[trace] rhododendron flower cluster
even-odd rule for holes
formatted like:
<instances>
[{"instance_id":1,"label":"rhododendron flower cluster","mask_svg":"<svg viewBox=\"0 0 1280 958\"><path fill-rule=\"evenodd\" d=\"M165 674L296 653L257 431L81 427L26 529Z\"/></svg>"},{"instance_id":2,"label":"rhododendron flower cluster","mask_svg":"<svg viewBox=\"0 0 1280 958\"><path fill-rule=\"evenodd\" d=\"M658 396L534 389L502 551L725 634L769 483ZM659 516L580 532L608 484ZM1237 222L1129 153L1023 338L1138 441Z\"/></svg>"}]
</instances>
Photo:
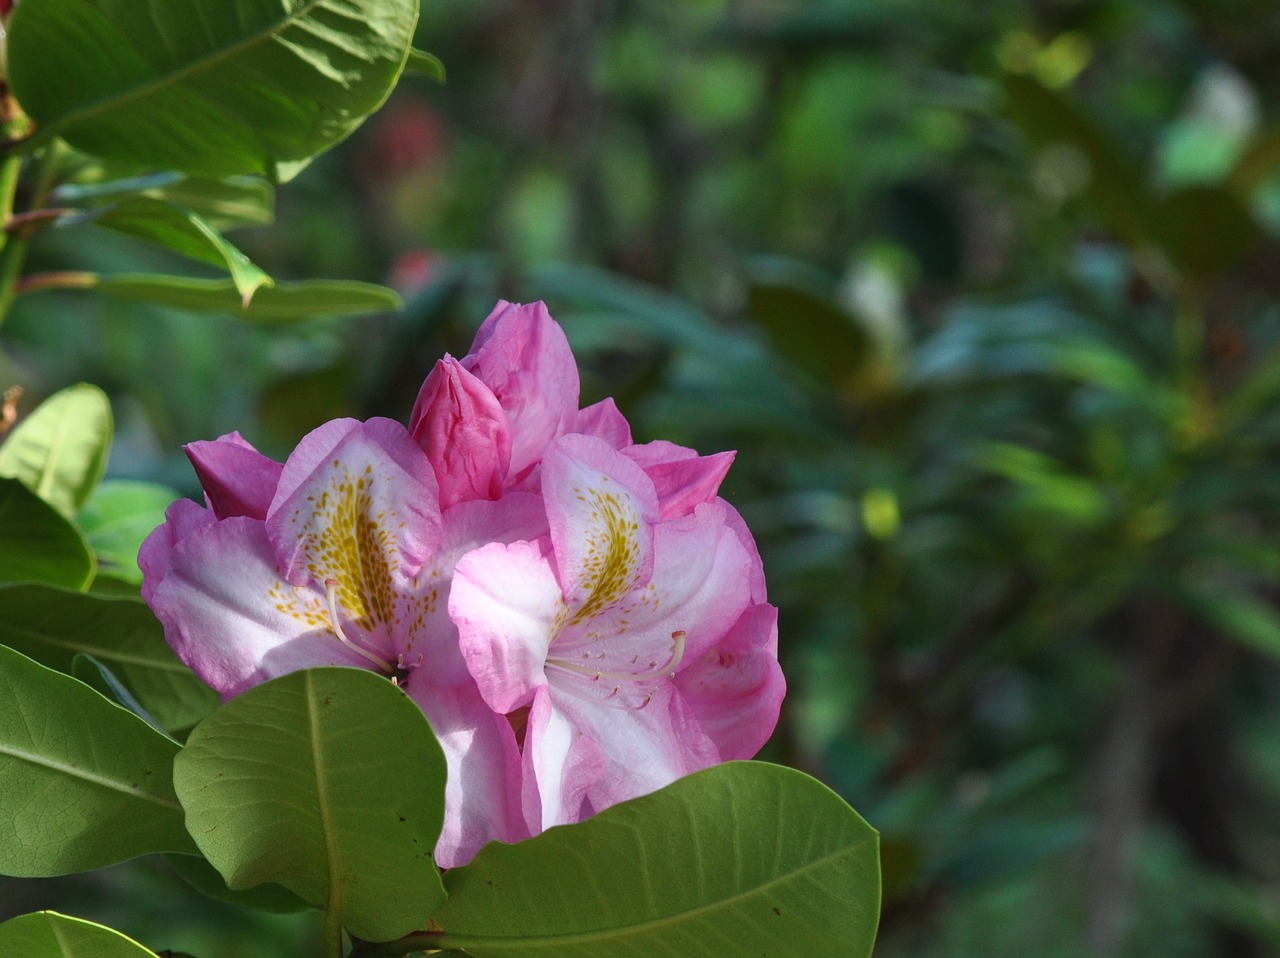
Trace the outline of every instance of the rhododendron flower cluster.
<instances>
[{"instance_id":1,"label":"rhododendron flower cluster","mask_svg":"<svg viewBox=\"0 0 1280 958\"><path fill-rule=\"evenodd\" d=\"M501 303L483 324L467 357L442 359L427 378L407 426L387 419L331 421L308 434L282 465L261 454L236 433L186 447L207 501L176 501L142 548L143 593L181 659L226 699L280 674L319 665L343 665L377 670L404 689L424 711L447 756L446 822L435 856L443 868L466 863L487 840L516 841L651 791L710 764L752 756L773 731L785 687L777 660L777 611L767 603L761 561L741 516L717 494L733 454L703 455L668 442L633 443L629 425L610 399L580 410L578 372L564 334L542 306Z\"/></svg>"}]
</instances>

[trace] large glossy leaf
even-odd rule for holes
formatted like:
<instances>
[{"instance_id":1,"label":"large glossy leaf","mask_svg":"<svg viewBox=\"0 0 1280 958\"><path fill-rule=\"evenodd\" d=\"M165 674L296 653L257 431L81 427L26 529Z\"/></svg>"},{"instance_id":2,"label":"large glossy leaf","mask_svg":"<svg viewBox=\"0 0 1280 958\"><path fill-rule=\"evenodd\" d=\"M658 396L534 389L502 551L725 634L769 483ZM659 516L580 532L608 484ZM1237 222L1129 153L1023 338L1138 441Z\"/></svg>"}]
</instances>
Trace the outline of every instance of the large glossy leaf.
<instances>
[{"instance_id":1,"label":"large glossy leaf","mask_svg":"<svg viewBox=\"0 0 1280 958\"><path fill-rule=\"evenodd\" d=\"M0 953L15 958L158 958L154 953L115 930L84 920L65 916L49 910L16 917L0 925Z\"/></svg>"},{"instance_id":2,"label":"large glossy leaf","mask_svg":"<svg viewBox=\"0 0 1280 958\"><path fill-rule=\"evenodd\" d=\"M445 895L432 857L443 819L444 757L421 710L398 688L374 672L340 667L295 672L248 690L195 728L175 767L175 783L193 838L233 890L273 881L337 916L351 933L367 940L389 940L421 926Z\"/></svg>"},{"instance_id":3,"label":"large glossy leaf","mask_svg":"<svg viewBox=\"0 0 1280 958\"><path fill-rule=\"evenodd\" d=\"M543 955L564 958L646 958L650 956L801 955L811 958L858 958L869 955L877 927L880 897L877 833L827 787L797 771L773 765L739 762L719 766L687 777L654 794L609 809L578 825L555 828L525 843L486 846L470 865L447 872L448 901L432 918L441 931L421 935L423 946L463 949L476 958Z\"/></svg>"},{"instance_id":4,"label":"large glossy leaf","mask_svg":"<svg viewBox=\"0 0 1280 958\"><path fill-rule=\"evenodd\" d=\"M0 478L0 582L42 582L74 589L84 588L94 576L94 559L81 532L18 479Z\"/></svg>"},{"instance_id":5,"label":"large glossy leaf","mask_svg":"<svg viewBox=\"0 0 1280 958\"><path fill-rule=\"evenodd\" d=\"M19 479L68 518L74 517L100 479L109 453L113 429L109 400L99 388L87 384L80 384L62 390L49 397L18 423L0 447L0 475Z\"/></svg>"},{"instance_id":6,"label":"large glossy leaf","mask_svg":"<svg viewBox=\"0 0 1280 958\"><path fill-rule=\"evenodd\" d=\"M191 727L215 709L218 697L180 661L165 641L162 627L149 608L138 599L111 598L72 592L41 585L0 585L0 641L51 668L70 673L76 655L88 655L111 670L160 726L173 731Z\"/></svg>"},{"instance_id":7,"label":"large glossy leaf","mask_svg":"<svg viewBox=\"0 0 1280 958\"><path fill-rule=\"evenodd\" d=\"M318 280L276 284L259 290L246 308L233 282L155 275L137 274L98 278L94 287L105 294L123 299L192 310L223 312L247 319L271 321L300 320L319 315L347 315L399 309L403 304L398 294L387 288L362 282Z\"/></svg>"},{"instance_id":8,"label":"large glossy leaf","mask_svg":"<svg viewBox=\"0 0 1280 958\"><path fill-rule=\"evenodd\" d=\"M179 746L129 712L74 679L47 668L9 648L0 645L0 809L0 873L20 877L50 876L89 870L152 852L194 852L172 784L172 763Z\"/></svg>"},{"instance_id":9,"label":"large glossy leaf","mask_svg":"<svg viewBox=\"0 0 1280 958\"><path fill-rule=\"evenodd\" d=\"M170 202L200 215L217 229L227 229L238 226L263 225L271 223L274 217L274 188L266 180L251 176L237 176L221 178L189 177L171 170L142 176L88 183L64 184L53 191L50 202L56 206L91 205L139 196Z\"/></svg>"},{"instance_id":10,"label":"large glossy leaf","mask_svg":"<svg viewBox=\"0 0 1280 958\"><path fill-rule=\"evenodd\" d=\"M128 480L107 480L99 485L77 517L77 523L97 557L100 573L137 584L142 578L137 562L139 549L146 536L163 521L165 510L179 495L173 490L157 484Z\"/></svg>"},{"instance_id":11,"label":"large glossy leaf","mask_svg":"<svg viewBox=\"0 0 1280 958\"><path fill-rule=\"evenodd\" d=\"M75 220L86 218L101 227L150 241L185 256L227 270L243 303L247 303L259 288L273 283L270 277L198 214L167 201L145 197L132 197L88 214L74 214Z\"/></svg>"},{"instance_id":12,"label":"large glossy leaf","mask_svg":"<svg viewBox=\"0 0 1280 958\"><path fill-rule=\"evenodd\" d=\"M243 891L233 891L229 889L220 874L205 859L187 855L171 855L166 857L170 865L180 877L198 891L213 899L273 913L286 914L307 910L313 907L279 885L267 883Z\"/></svg>"},{"instance_id":13,"label":"large glossy leaf","mask_svg":"<svg viewBox=\"0 0 1280 958\"><path fill-rule=\"evenodd\" d=\"M418 0L109 0L89 4L50 0L23 0L7 25L11 89L38 127L32 146L59 135L84 152L111 159L214 176L252 172L283 181L314 156L347 136L391 91L407 56L418 13Z\"/></svg>"}]
</instances>

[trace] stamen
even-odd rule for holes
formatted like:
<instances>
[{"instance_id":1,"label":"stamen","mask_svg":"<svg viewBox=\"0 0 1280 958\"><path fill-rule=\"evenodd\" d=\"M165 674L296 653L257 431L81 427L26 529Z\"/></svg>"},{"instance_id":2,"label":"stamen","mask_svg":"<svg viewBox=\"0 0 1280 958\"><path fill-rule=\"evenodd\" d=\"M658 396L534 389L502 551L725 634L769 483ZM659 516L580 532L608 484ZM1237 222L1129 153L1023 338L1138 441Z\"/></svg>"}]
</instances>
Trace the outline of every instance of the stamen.
<instances>
[{"instance_id":1,"label":"stamen","mask_svg":"<svg viewBox=\"0 0 1280 958\"><path fill-rule=\"evenodd\" d=\"M631 682L652 681L664 678L673 679L682 660L685 649L686 631L680 630L672 633L672 652L665 663L648 671L635 673L601 670L563 659L555 658L547 658L547 664L588 677L594 682L602 678L618 682Z\"/></svg>"},{"instance_id":2,"label":"stamen","mask_svg":"<svg viewBox=\"0 0 1280 958\"><path fill-rule=\"evenodd\" d=\"M383 660L373 653L357 645L346 636L342 629L338 613L336 597L337 580L333 578L327 578L324 582L328 610L333 631L337 639L347 647L377 666L378 670L385 673L389 672L394 675L395 671L391 664Z\"/></svg>"}]
</instances>

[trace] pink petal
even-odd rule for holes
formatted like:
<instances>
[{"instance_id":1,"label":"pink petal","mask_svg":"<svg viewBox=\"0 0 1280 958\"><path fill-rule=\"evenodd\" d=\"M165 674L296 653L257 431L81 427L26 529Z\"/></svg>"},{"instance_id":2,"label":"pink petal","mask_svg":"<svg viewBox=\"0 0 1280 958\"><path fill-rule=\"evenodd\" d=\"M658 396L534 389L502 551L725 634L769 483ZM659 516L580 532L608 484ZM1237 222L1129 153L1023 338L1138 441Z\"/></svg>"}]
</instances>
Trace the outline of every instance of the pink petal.
<instances>
[{"instance_id":1,"label":"pink petal","mask_svg":"<svg viewBox=\"0 0 1280 958\"><path fill-rule=\"evenodd\" d=\"M212 441L200 441L187 444L184 449L218 518L245 516L258 519L264 518L273 498L283 467L260 453L236 431Z\"/></svg>"},{"instance_id":2,"label":"pink petal","mask_svg":"<svg viewBox=\"0 0 1280 958\"><path fill-rule=\"evenodd\" d=\"M267 518L267 531L287 580L301 586L312 582L323 589L327 580L335 581L341 605L359 619L388 622L396 578L411 579L437 546L441 535L438 488L429 462L401 424L377 418L366 423L343 419L325 425L306 436L286 462L277 493Z\"/></svg>"},{"instance_id":3,"label":"pink petal","mask_svg":"<svg viewBox=\"0 0 1280 958\"><path fill-rule=\"evenodd\" d=\"M645 472L653 480L659 499L662 519L668 519L689 514L697 505L714 501L718 490L734 459L736 452L724 452L708 456L678 459L645 466Z\"/></svg>"},{"instance_id":4,"label":"pink petal","mask_svg":"<svg viewBox=\"0 0 1280 958\"><path fill-rule=\"evenodd\" d=\"M577 415L579 380L576 364L564 333L552 319L542 303L519 305L501 301L479 329L470 353L460 362L487 385L509 417L513 441L509 473L513 485L540 460L547 443L569 430Z\"/></svg>"},{"instance_id":5,"label":"pink petal","mask_svg":"<svg viewBox=\"0 0 1280 958\"><path fill-rule=\"evenodd\" d=\"M659 511L652 481L634 464L599 438L569 434L548 448L542 467L542 487L555 553L559 580L575 621L589 618L618 601L632 589L646 581L652 569L652 527Z\"/></svg>"},{"instance_id":6,"label":"pink petal","mask_svg":"<svg viewBox=\"0 0 1280 958\"><path fill-rule=\"evenodd\" d=\"M474 500L459 503L446 510L443 516L443 534L439 547L419 572L416 581L429 599L421 624L428 641L418 646L429 662L433 681L437 684L459 684L472 682L459 645L457 630L448 613L448 599L457 563L464 554L488 544L536 539L547 534L547 522L540 497L519 493L509 493L498 501Z\"/></svg>"},{"instance_id":7,"label":"pink petal","mask_svg":"<svg viewBox=\"0 0 1280 958\"><path fill-rule=\"evenodd\" d=\"M751 601L750 587L751 557L727 522L731 511L721 502L698 505L692 515L662 523L656 531L654 584L658 593L666 597L668 624L687 630L685 656L687 661L693 661L721 639Z\"/></svg>"},{"instance_id":8,"label":"pink petal","mask_svg":"<svg viewBox=\"0 0 1280 958\"><path fill-rule=\"evenodd\" d=\"M550 558L550 542L545 538L536 541L488 545L467 554L457 563L447 608L458 630L461 651L486 703L495 711L504 714L528 704L534 691L546 682L543 667L551 637L566 612Z\"/></svg>"},{"instance_id":9,"label":"pink petal","mask_svg":"<svg viewBox=\"0 0 1280 958\"><path fill-rule=\"evenodd\" d=\"M718 643L747 606L749 558L733 532L725 527L723 508L706 504L692 516L659 524L655 530L653 575L649 582L617 603L584 620L570 619L558 633L548 649L546 675L552 687L607 709L646 710L674 673Z\"/></svg>"},{"instance_id":10,"label":"pink petal","mask_svg":"<svg viewBox=\"0 0 1280 958\"><path fill-rule=\"evenodd\" d=\"M182 660L210 686L228 698L255 684L298 669L326 665L368 667L369 663L338 641L332 632L323 597L312 589L297 588L282 580L262 523L242 516L193 528L177 541L170 554L168 571L154 591L149 603L165 628L166 638Z\"/></svg>"},{"instance_id":11,"label":"pink petal","mask_svg":"<svg viewBox=\"0 0 1280 958\"><path fill-rule=\"evenodd\" d=\"M212 511L189 499L176 499L166 510L164 522L150 533L141 545L138 558L139 567L143 574L141 593L145 602L151 604L153 594L169 570L171 553L176 543L196 528L213 523L217 521Z\"/></svg>"},{"instance_id":12,"label":"pink petal","mask_svg":"<svg viewBox=\"0 0 1280 958\"><path fill-rule=\"evenodd\" d=\"M526 822L533 835L553 826L581 821L596 810L587 801L587 794L605 772L608 763L600 744L554 706L551 691L545 687L538 690L530 706L523 757L523 806Z\"/></svg>"},{"instance_id":13,"label":"pink petal","mask_svg":"<svg viewBox=\"0 0 1280 958\"><path fill-rule=\"evenodd\" d=\"M482 845L489 841L515 842L530 836L521 811L521 757L512 728L505 716L492 712L481 699L473 683L449 688L434 683L435 676L430 670L420 669L410 674L406 691L421 706L445 754L447 765L444 827L435 850L435 861L443 869L467 864Z\"/></svg>"},{"instance_id":14,"label":"pink petal","mask_svg":"<svg viewBox=\"0 0 1280 958\"><path fill-rule=\"evenodd\" d=\"M689 773L710 766L718 760L717 752L696 723L687 715L682 702L668 691L640 711L604 707L569 696L552 686L549 694L557 717L565 727L553 741L565 753L558 765L543 760L537 782L542 799L544 825L574 822L614 804L652 792ZM550 749L531 721L526 753L532 748ZM548 813L548 806L560 806L554 815Z\"/></svg>"},{"instance_id":15,"label":"pink petal","mask_svg":"<svg viewBox=\"0 0 1280 958\"><path fill-rule=\"evenodd\" d=\"M452 357L446 357L437 364L422 387L410 421L410 430L414 439L425 451L439 483L442 509L464 500L500 498L511 458L512 438L507 416L491 390Z\"/></svg>"},{"instance_id":16,"label":"pink petal","mask_svg":"<svg viewBox=\"0 0 1280 958\"><path fill-rule=\"evenodd\" d=\"M646 470L651 466L687 459L693 459L699 456L696 450L664 440L656 440L648 443L631 445L622 450L631 459Z\"/></svg>"},{"instance_id":17,"label":"pink petal","mask_svg":"<svg viewBox=\"0 0 1280 958\"><path fill-rule=\"evenodd\" d=\"M607 398L597 403L579 410L570 432L598 437L606 441L613 448L621 450L633 445L630 426L612 398Z\"/></svg>"},{"instance_id":18,"label":"pink petal","mask_svg":"<svg viewBox=\"0 0 1280 958\"><path fill-rule=\"evenodd\" d=\"M744 520L733 506L722 499L718 501L726 511L726 523L736 534L751 558L750 582L752 603L765 603L767 599L767 591L762 561L754 539ZM776 645L773 650L776 655Z\"/></svg>"},{"instance_id":19,"label":"pink petal","mask_svg":"<svg viewBox=\"0 0 1280 958\"><path fill-rule=\"evenodd\" d=\"M777 635L777 609L761 603L748 608L722 641L680 671L675 681L679 693L703 730L715 744L721 761L752 758L766 742L775 728L785 690L785 681L776 657Z\"/></svg>"}]
</instances>

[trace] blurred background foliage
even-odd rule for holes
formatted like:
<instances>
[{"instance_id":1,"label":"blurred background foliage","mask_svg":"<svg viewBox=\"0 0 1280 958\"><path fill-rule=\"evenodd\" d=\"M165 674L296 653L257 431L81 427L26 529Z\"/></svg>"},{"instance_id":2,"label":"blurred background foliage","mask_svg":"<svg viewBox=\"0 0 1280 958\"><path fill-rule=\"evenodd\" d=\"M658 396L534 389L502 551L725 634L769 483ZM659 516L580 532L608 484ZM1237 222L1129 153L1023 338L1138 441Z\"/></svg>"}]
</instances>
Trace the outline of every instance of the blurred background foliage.
<instances>
[{"instance_id":1,"label":"blurred background foliage","mask_svg":"<svg viewBox=\"0 0 1280 958\"><path fill-rule=\"evenodd\" d=\"M253 260L277 278L343 277L392 283L407 297L402 314L268 326L46 291L20 299L0 341L0 383L25 386L24 408L60 386L87 379L111 393L118 429L109 474L197 490L178 445L235 430L282 458L306 430L335 415L406 417L421 381L443 351L461 354L495 298L546 299L584 365L584 403L614 394L640 439L670 438L705 450L740 450L725 490L761 541L791 694L767 756L821 776L883 832L886 897L878 956L1263 956L1280 952L1280 610L1280 9L1270 0L431 0L416 41L446 62L447 86L409 79L357 134L278 192L275 224L233 234ZM159 254L105 233L52 231L33 244L31 270L160 268ZM108 911L160 881L149 864L67 891L99 903L85 914L135 929ZM216 932L229 918L194 905L166 910L207 958L242 954ZM253 952L274 951L302 925L265 928Z\"/></svg>"}]
</instances>

